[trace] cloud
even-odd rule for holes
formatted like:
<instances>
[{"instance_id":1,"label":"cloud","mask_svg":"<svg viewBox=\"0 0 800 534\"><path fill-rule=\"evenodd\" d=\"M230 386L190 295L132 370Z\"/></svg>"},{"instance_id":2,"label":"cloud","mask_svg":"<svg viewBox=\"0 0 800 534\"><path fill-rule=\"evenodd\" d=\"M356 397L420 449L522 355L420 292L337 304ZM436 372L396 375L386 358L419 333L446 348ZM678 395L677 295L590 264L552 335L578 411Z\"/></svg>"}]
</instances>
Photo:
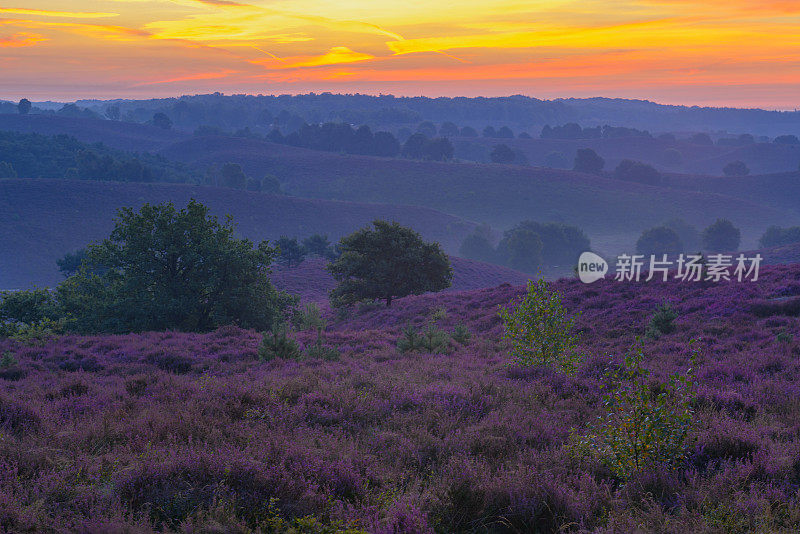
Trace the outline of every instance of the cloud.
<instances>
[{"instance_id":1,"label":"cloud","mask_svg":"<svg viewBox=\"0 0 800 534\"><path fill-rule=\"evenodd\" d=\"M120 15L117 13L93 12L79 12L57 11L43 10L20 8L0 7L0 13L4 13L20 15L38 16L42 16L60 18L101 18L116 17Z\"/></svg>"},{"instance_id":2,"label":"cloud","mask_svg":"<svg viewBox=\"0 0 800 534\"><path fill-rule=\"evenodd\" d=\"M326 66L352 63L374 59L373 55L353 51L347 47L341 46L332 48L326 53L319 56L311 56L291 58L280 58L270 53L271 58L253 60L252 63L269 67L285 69ZM275 64L274 60L280 61L280 64Z\"/></svg>"},{"instance_id":3,"label":"cloud","mask_svg":"<svg viewBox=\"0 0 800 534\"><path fill-rule=\"evenodd\" d=\"M40 42L47 41L50 39L42 35L32 33L20 32L8 37L0 37L0 48L14 48L32 46Z\"/></svg>"},{"instance_id":4,"label":"cloud","mask_svg":"<svg viewBox=\"0 0 800 534\"><path fill-rule=\"evenodd\" d=\"M136 87L151 85L175 83L187 81L206 80L219 79L227 77L238 72L240 72L235 70L227 70L219 72L198 73L165 79L142 82L132 85Z\"/></svg>"}]
</instances>

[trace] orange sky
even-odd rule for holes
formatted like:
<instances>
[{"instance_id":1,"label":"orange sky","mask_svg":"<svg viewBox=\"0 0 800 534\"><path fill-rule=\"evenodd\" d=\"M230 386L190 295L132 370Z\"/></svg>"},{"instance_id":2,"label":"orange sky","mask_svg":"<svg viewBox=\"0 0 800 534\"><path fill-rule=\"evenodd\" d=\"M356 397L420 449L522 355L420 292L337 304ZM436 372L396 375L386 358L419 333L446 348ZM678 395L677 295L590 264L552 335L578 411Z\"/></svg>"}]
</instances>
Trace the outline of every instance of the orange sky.
<instances>
[{"instance_id":1,"label":"orange sky","mask_svg":"<svg viewBox=\"0 0 800 534\"><path fill-rule=\"evenodd\" d=\"M543 98L598 96L642 98L668 103L795 109L800 93L800 0L531 0L464 0L453 2L412 0L394 3L323 0L0 0L0 99L58 99L170 96L210 92L270 94L316 91L468 96L522 94Z\"/></svg>"}]
</instances>

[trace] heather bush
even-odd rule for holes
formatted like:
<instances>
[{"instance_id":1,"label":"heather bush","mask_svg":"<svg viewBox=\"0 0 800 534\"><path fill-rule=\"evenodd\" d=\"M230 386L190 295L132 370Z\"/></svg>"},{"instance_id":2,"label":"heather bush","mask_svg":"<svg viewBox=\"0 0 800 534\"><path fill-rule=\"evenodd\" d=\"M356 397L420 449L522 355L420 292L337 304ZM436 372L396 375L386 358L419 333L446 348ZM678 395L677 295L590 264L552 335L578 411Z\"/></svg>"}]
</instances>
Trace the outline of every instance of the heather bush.
<instances>
[{"instance_id":1,"label":"heather bush","mask_svg":"<svg viewBox=\"0 0 800 534\"><path fill-rule=\"evenodd\" d=\"M610 469L619 478L626 479L644 467L674 466L686 457L688 435L695 421L693 406L696 400L694 369L690 367L684 375L673 374L668 381L651 383L650 371L642 366L645 355L642 344L638 342L626 356L622 368L608 371L607 380L607 392L602 395L602 412L595 423L589 425L589 432L574 440L575 451L594 456ZM692 362L696 362L696 352L692 352Z\"/></svg>"},{"instance_id":2,"label":"heather bush","mask_svg":"<svg viewBox=\"0 0 800 534\"><path fill-rule=\"evenodd\" d=\"M265 332L262 337L262 340L258 348L258 358L262 361L269 361L276 358L285 359L299 359L302 354L299 344L288 336L286 327L277 327L270 332Z\"/></svg>"},{"instance_id":3,"label":"heather bush","mask_svg":"<svg viewBox=\"0 0 800 534\"><path fill-rule=\"evenodd\" d=\"M568 374L573 373L582 358L577 349L578 336L573 333L575 326L575 317L570 316L562 304L560 292L550 288L546 281L540 278L537 282L529 281L526 294L516 306L502 307L499 312L504 324L504 339L511 344L511 355L518 364L523 366L536 365L553 366Z\"/></svg>"},{"instance_id":4,"label":"heather bush","mask_svg":"<svg viewBox=\"0 0 800 534\"><path fill-rule=\"evenodd\" d=\"M645 334L646 338L657 339L663 335L671 333L675 330L674 320L678 317L678 313L676 312L668 301L663 301L656 309L650 321Z\"/></svg>"},{"instance_id":5,"label":"heather bush","mask_svg":"<svg viewBox=\"0 0 800 534\"><path fill-rule=\"evenodd\" d=\"M0 369L5 369L13 366L17 364L18 362L14 355L11 351L4 351L0 360Z\"/></svg>"}]
</instances>

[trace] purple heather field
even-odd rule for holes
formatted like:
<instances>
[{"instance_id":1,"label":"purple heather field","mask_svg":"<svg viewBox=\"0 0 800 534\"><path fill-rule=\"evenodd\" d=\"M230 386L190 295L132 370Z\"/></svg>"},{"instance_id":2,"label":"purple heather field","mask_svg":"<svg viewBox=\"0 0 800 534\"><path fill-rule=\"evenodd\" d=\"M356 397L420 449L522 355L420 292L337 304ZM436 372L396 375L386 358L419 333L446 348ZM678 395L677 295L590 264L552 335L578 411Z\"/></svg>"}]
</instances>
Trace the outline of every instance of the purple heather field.
<instances>
[{"instance_id":1,"label":"purple heather field","mask_svg":"<svg viewBox=\"0 0 800 534\"><path fill-rule=\"evenodd\" d=\"M511 365L497 309L525 293L520 285L400 298L391 308L369 307L342 318L330 312L323 342L341 352L339 360L258 360L259 333L228 326L207 334L151 333L114 336L66 336L30 347L10 340L0 341L0 352L14 358L0 370L0 527L7 532L272 532L280 518L314 516L305 532L427 533L432 532L774 532L800 529L800 372L797 318L800 308L800 265L766 267L758 283L619 283L609 280L586 286L571 278L554 282L570 312L579 312L580 350L587 356L574 375ZM655 380L689 366L688 339L699 339L698 387L689 454L674 470L643 470L623 483L599 463L574 457L567 446L571 429L583 429L597 417L605 367L619 365L636 336L643 334L655 307L667 299L679 314L674 332L646 342L646 364ZM453 341L447 354L400 353L395 345L405 324L424 325L435 312L442 329L465 323L473 337L463 345ZM316 332L291 332L304 347L315 342Z\"/></svg>"}]
</instances>

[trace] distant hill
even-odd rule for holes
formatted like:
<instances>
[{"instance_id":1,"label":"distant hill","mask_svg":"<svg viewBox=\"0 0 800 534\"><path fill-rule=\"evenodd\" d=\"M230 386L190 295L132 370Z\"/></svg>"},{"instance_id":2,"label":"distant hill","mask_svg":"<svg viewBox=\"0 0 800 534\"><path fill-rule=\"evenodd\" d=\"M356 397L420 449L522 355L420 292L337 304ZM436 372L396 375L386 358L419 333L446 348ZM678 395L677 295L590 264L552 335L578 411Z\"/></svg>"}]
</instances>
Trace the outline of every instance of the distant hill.
<instances>
[{"instance_id":1,"label":"distant hill","mask_svg":"<svg viewBox=\"0 0 800 534\"><path fill-rule=\"evenodd\" d=\"M42 285L51 284L62 279L55 262L66 253L85 246L88 242L106 237L113 226L112 220L118 207L129 206L137 207L146 202L155 203L170 200L181 206L193 198L209 206L217 216L232 215L241 235L254 240L273 239L282 235L304 237L314 233L327 234L333 241L379 218L394 220L417 229L426 239L438 241L450 252L455 252L462 239L475 227L473 223L426 208L302 199L229 189L186 185L118 183L60 180L37 180L16 179L0 181L0 289L17 289L35 284Z\"/></svg>"},{"instance_id":2,"label":"distant hill","mask_svg":"<svg viewBox=\"0 0 800 534\"><path fill-rule=\"evenodd\" d=\"M135 152L154 152L172 143L189 137L188 133L171 130L167 130L143 124L85 118L76 118L51 115L40 115L0 114L0 130L36 133L47 135L66 134L86 143L95 143L100 142L110 147Z\"/></svg>"},{"instance_id":3,"label":"distant hill","mask_svg":"<svg viewBox=\"0 0 800 534\"><path fill-rule=\"evenodd\" d=\"M270 172L280 179L286 191L304 197L422 205L505 229L524 219L565 222L579 225L593 238L626 235L629 242L635 241L642 229L663 223L667 219L679 217L698 226L704 226L720 217L729 218L742 227L747 237L754 239L770 224L784 224L800 216L746 199L736 199L719 194L648 186L570 171L510 165L429 162L334 154L275 144L258 140L221 137L200 137L179 142L161 151L168 158L200 165L217 164L227 161L239 162L247 173L258 177Z\"/></svg>"},{"instance_id":4,"label":"distant hill","mask_svg":"<svg viewBox=\"0 0 800 534\"><path fill-rule=\"evenodd\" d=\"M740 160L744 162L753 174L763 174L796 171L800 165L800 145L792 145L772 143L755 143L743 146L700 145L691 143L684 139L675 141L643 137L583 139L534 139L466 138L460 137L453 140L456 150L456 155L465 159L488 162L493 145L504 144L523 153L531 165L545 165L547 156L554 153L562 153L568 166L572 167L576 150L580 148L592 148L606 160L605 170L611 171L624 159L643 161L664 172L695 174L723 175L723 167L730 162ZM668 150L678 152L680 160L676 162L669 161Z\"/></svg>"},{"instance_id":5,"label":"distant hill","mask_svg":"<svg viewBox=\"0 0 800 534\"><path fill-rule=\"evenodd\" d=\"M328 292L335 287L335 280L325 271L326 259L312 258L295 267L275 266L273 272L272 279L276 286L288 292L302 296L302 300L312 302L323 302L328 300ZM454 273L453 284L445 291L462 291L485 288L495 287L503 283L508 283L514 285L523 285L527 283L528 275L508 268L452 256L450 258Z\"/></svg>"}]
</instances>

